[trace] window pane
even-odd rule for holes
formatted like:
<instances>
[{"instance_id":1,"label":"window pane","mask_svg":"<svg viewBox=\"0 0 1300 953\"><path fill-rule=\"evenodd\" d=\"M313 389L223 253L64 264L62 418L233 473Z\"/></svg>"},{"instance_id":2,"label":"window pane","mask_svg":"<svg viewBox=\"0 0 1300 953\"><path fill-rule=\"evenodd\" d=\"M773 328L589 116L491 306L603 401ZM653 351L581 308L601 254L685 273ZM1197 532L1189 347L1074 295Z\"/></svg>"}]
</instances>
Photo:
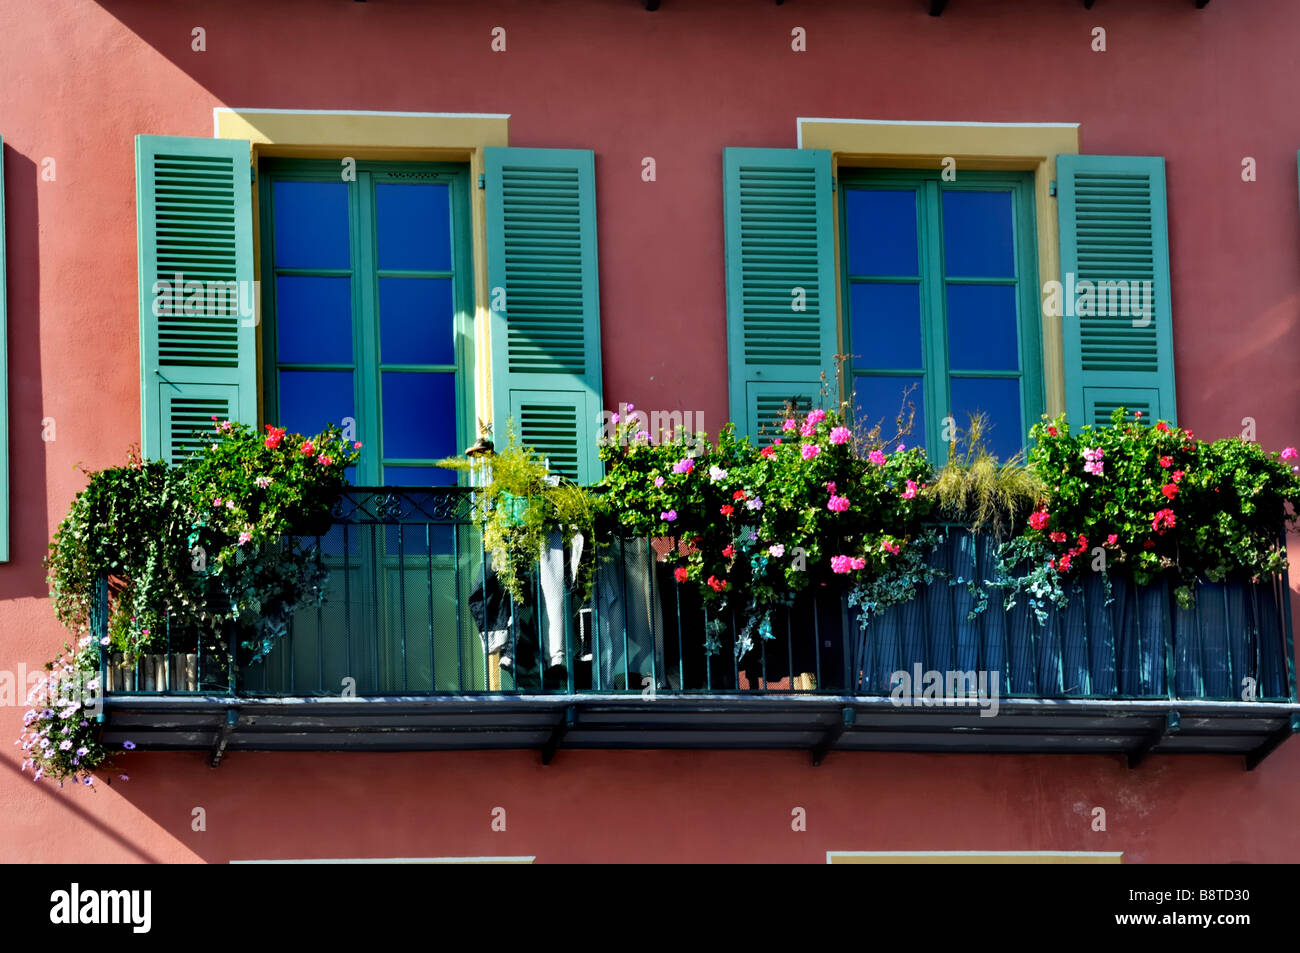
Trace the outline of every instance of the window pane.
<instances>
[{"instance_id":1,"label":"window pane","mask_svg":"<svg viewBox=\"0 0 1300 953\"><path fill-rule=\"evenodd\" d=\"M915 409L911 432L901 440L909 446L925 445L925 412L922 379L918 377L886 376L856 376L854 380L854 407L856 428L863 432L880 423L883 439L888 440L893 437L897 429L896 419L903 409L904 425L911 410L904 406L904 392L910 387L906 400Z\"/></svg>"},{"instance_id":2,"label":"window pane","mask_svg":"<svg viewBox=\"0 0 1300 953\"><path fill-rule=\"evenodd\" d=\"M922 366L922 343L919 296L919 285L898 283L866 284L851 284L851 341L853 366L860 368L921 370Z\"/></svg>"},{"instance_id":3,"label":"window pane","mask_svg":"<svg viewBox=\"0 0 1300 953\"><path fill-rule=\"evenodd\" d=\"M347 184L341 182L276 181L273 185L275 244L275 265L282 268L350 268Z\"/></svg>"},{"instance_id":4,"label":"window pane","mask_svg":"<svg viewBox=\"0 0 1300 953\"><path fill-rule=\"evenodd\" d=\"M351 291L350 278L297 276L277 276L276 281L276 299L277 361L287 363L338 363L347 364L352 362Z\"/></svg>"},{"instance_id":5,"label":"window pane","mask_svg":"<svg viewBox=\"0 0 1300 953\"><path fill-rule=\"evenodd\" d=\"M451 270L451 252L449 189L446 185L424 184L385 184L376 185L376 214L378 238L378 265L380 269L411 270Z\"/></svg>"},{"instance_id":6,"label":"window pane","mask_svg":"<svg viewBox=\"0 0 1300 953\"><path fill-rule=\"evenodd\" d=\"M863 276L917 276L917 233L916 192L912 190L882 190L848 189L845 195L849 274Z\"/></svg>"},{"instance_id":7,"label":"window pane","mask_svg":"<svg viewBox=\"0 0 1300 953\"><path fill-rule=\"evenodd\" d=\"M1003 462L1022 449L1025 442L1025 430L1021 418L1020 379L992 378L955 378L950 379L950 392L954 419L958 428L964 431L968 427L970 414L981 410L987 417L987 428L983 438L984 445Z\"/></svg>"},{"instance_id":8,"label":"window pane","mask_svg":"<svg viewBox=\"0 0 1300 953\"><path fill-rule=\"evenodd\" d=\"M455 364L455 354L453 297L451 279L381 278L380 283L381 360L390 363L437 364Z\"/></svg>"},{"instance_id":9,"label":"window pane","mask_svg":"<svg viewBox=\"0 0 1300 953\"><path fill-rule=\"evenodd\" d=\"M457 486L457 471L440 467L396 466L388 465L384 467L384 485L393 486ZM458 455L454 452L446 455Z\"/></svg>"},{"instance_id":10,"label":"window pane","mask_svg":"<svg viewBox=\"0 0 1300 953\"><path fill-rule=\"evenodd\" d=\"M957 190L943 191L943 237L946 275L950 277L1011 277L1015 275L1011 192L992 192Z\"/></svg>"},{"instance_id":11,"label":"window pane","mask_svg":"<svg viewBox=\"0 0 1300 953\"><path fill-rule=\"evenodd\" d=\"M455 527L451 525L405 524L398 526L386 527L383 533L385 544L385 554L391 557L399 555L399 535L402 554L408 561L406 568L418 572L425 569L428 556L449 556L455 552ZM436 505L432 494L416 494L408 497L414 505L430 509ZM389 478L383 485L388 486L413 485ZM442 569L435 560L434 572L438 573ZM424 590L420 588L416 606Z\"/></svg>"},{"instance_id":12,"label":"window pane","mask_svg":"<svg viewBox=\"0 0 1300 953\"><path fill-rule=\"evenodd\" d=\"M955 370L1005 370L1016 371L1020 369L1015 285L967 285L949 283L947 287L948 338L950 367Z\"/></svg>"},{"instance_id":13,"label":"window pane","mask_svg":"<svg viewBox=\"0 0 1300 953\"><path fill-rule=\"evenodd\" d=\"M438 459L458 454L460 449L456 445L456 422L455 375L450 373L383 372L382 376L383 452L385 459Z\"/></svg>"},{"instance_id":14,"label":"window pane","mask_svg":"<svg viewBox=\"0 0 1300 953\"><path fill-rule=\"evenodd\" d=\"M279 376L279 425L292 432L314 435L331 423L343 427L345 417L355 418L353 383L353 373L349 371L280 371ZM356 440L365 441L365 435L358 433Z\"/></svg>"}]
</instances>

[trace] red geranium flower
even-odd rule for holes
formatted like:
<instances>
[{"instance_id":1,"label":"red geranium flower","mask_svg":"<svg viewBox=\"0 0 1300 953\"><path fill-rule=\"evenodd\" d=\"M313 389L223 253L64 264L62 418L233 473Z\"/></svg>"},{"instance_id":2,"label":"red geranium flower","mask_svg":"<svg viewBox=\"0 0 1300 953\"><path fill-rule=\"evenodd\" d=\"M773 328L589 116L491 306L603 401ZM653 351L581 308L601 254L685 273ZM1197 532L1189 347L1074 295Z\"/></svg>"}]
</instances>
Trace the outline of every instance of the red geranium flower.
<instances>
[{"instance_id":1,"label":"red geranium flower","mask_svg":"<svg viewBox=\"0 0 1300 953\"><path fill-rule=\"evenodd\" d=\"M725 558L729 559L733 558L735 554L735 550L733 545L730 544L722 550L722 554Z\"/></svg>"},{"instance_id":2,"label":"red geranium flower","mask_svg":"<svg viewBox=\"0 0 1300 953\"><path fill-rule=\"evenodd\" d=\"M729 504L724 504L720 509L720 514L728 517L732 515L734 511L733 506Z\"/></svg>"},{"instance_id":3,"label":"red geranium flower","mask_svg":"<svg viewBox=\"0 0 1300 953\"><path fill-rule=\"evenodd\" d=\"M679 583L684 583L688 581L689 577L689 572L687 568L679 567L674 570L675 579Z\"/></svg>"}]
</instances>

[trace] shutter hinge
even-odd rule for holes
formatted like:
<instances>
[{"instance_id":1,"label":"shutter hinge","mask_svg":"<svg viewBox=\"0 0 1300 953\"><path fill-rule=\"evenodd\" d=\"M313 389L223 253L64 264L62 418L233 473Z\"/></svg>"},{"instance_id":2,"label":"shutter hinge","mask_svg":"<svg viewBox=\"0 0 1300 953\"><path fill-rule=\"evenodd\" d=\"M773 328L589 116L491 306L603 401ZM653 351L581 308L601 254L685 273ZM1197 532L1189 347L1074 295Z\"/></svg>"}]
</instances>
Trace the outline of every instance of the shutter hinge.
<instances>
[{"instance_id":1,"label":"shutter hinge","mask_svg":"<svg viewBox=\"0 0 1300 953\"><path fill-rule=\"evenodd\" d=\"M477 188L481 190L485 189L485 173L479 173L477 179Z\"/></svg>"},{"instance_id":2,"label":"shutter hinge","mask_svg":"<svg viewBox=\"0 0 1300 953\"><path fill-rule=\"evenodd\" d=\"M250 165L250 183L255 185L256 181L256 168Z\"/></svg>"},{"instance_id":3,"label":"shutter hinge","mask_svg":"<svg viewBox=\"0 0 1300 953\"><path fill-rule=\"evenodd\" d=\"M1057 183L1054 179L1049 182L1049 196L1057 196Z\"/></svg>"},{"instance_id":4,"label":"shutter hinge","mask_svg":"<svg viewBox=\"0 0 1300 953\"><path fill-rule=\"evenodd\" d=\"M832 191L834 194L837 190L837 181L836 177L832 176L831 179Z\"/></svg>"}]
</instances>

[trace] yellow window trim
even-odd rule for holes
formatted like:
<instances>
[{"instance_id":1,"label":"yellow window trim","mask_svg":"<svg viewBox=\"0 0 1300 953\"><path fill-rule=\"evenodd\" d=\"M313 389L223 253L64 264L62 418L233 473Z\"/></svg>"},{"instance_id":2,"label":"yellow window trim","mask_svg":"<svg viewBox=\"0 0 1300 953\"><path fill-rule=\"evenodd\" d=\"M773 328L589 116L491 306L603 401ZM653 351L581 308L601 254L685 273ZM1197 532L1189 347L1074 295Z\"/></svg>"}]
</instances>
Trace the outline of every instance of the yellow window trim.
<instances>
[{"instance_id":1,"label":"yellow window trim","mask_svg":"<svg viewBox=\"0 0 1300 953\"><path fill-rule=\"evenodd\" d=\"M1041 123L915 122L821 118L800 118L796 121L799 148L830 150L834 175L840 167L941 168L944 158L954 158L958 177L962 169L999 171L1024 170L1033 172L1038 236L1037 247L1039 281L1060 280L1059 232L1056 200L1049 188L1056 178L1055 156L1078 153L1078 123ZM1052 416L1065 411L1064 363L1060 319L1042 313L1043 373L1046 410ZM840 270L838 203L836 207L836 270ZM838 309L842 328L844 308L836 282Z\"/></svg>"},{"instance_id":2,"label":"yellow window trim","mask_svg":"<svg viewBox=\"0 0 1300 953\"><path fill-rule=\"evenodd\" d=\"M472 185L484 171L484 147L508 145L508 114L433 113L288 109L282 110L216 107L214 111L214 138L249 140L252 145L252 162L255 170L260 157L333 158L348 156L356 159L381 160L465 162L470 163L475 307L474 332L475 403L477 419L491 422L491 363L485 195ZM254 200L254 259L260 280L260 261L258 207ZM259 408L262 404L262 374L258 371ZM262 360L260 337L257 360Z\"/></svg>"},{"instance_id":3,"label":"yellow window trim","mask_svg":"<svg viewBox=\"0 0 1300 953\"><path fill-rule=\"evenodd\" d=\"M827 851L827 864L1122 864L1122 852L1062 851L886 851Z\"/></svg>"}]
</instances>

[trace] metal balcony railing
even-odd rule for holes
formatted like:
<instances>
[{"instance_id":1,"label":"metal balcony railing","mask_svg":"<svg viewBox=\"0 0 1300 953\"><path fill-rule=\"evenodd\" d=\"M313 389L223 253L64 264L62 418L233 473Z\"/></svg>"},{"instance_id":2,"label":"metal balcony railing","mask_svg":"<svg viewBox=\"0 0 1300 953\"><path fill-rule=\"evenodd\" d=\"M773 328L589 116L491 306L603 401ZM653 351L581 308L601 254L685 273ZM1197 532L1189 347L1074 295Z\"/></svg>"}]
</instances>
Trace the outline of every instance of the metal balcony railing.
<instances>
[{"instance_id":1,"label":"metal balcony railing","mask_svg":"<svg viewBox=\"0 0 1300 953\"><path fill-rule=\"evenodd\" d=\"M106 649L104 681L109 695L190 695L264 698L561 695L593 693L890 696L904 671L913 682L932 672L990 678L1000 697L1026 699L1296 701L1289 591L1285 578L1203 583L1194 609L1179 609L1167 584L1139 587L1120 576L1082 578L1067 607L1040 625L1024 597L1009 611L995 588L985 603L966 583L982 583L993 575L994 541L949 527L931 558L948 576L863 626L843 597L827 592L802 595L772 614L771 638L764 638L733 611L711 612L691 586L678 586L652 540L605 539L593 557L591 541L582 541L580 560L597 559L590 596L578 605L570 591L575 541L554 538L522 604L514 604L496 585L480 531L471 521L468 490L349 487L340 495L327 533L298 539L330 573L322 604L301 609L268 657L250 664L236 648L238 632L196 640L192 633L167 632L163 649L128 666ZM738 659L734 646L748 635L755 648ZM100 607L93 624L106 632L106 613Z\"/></svg>"}]
</instances>

